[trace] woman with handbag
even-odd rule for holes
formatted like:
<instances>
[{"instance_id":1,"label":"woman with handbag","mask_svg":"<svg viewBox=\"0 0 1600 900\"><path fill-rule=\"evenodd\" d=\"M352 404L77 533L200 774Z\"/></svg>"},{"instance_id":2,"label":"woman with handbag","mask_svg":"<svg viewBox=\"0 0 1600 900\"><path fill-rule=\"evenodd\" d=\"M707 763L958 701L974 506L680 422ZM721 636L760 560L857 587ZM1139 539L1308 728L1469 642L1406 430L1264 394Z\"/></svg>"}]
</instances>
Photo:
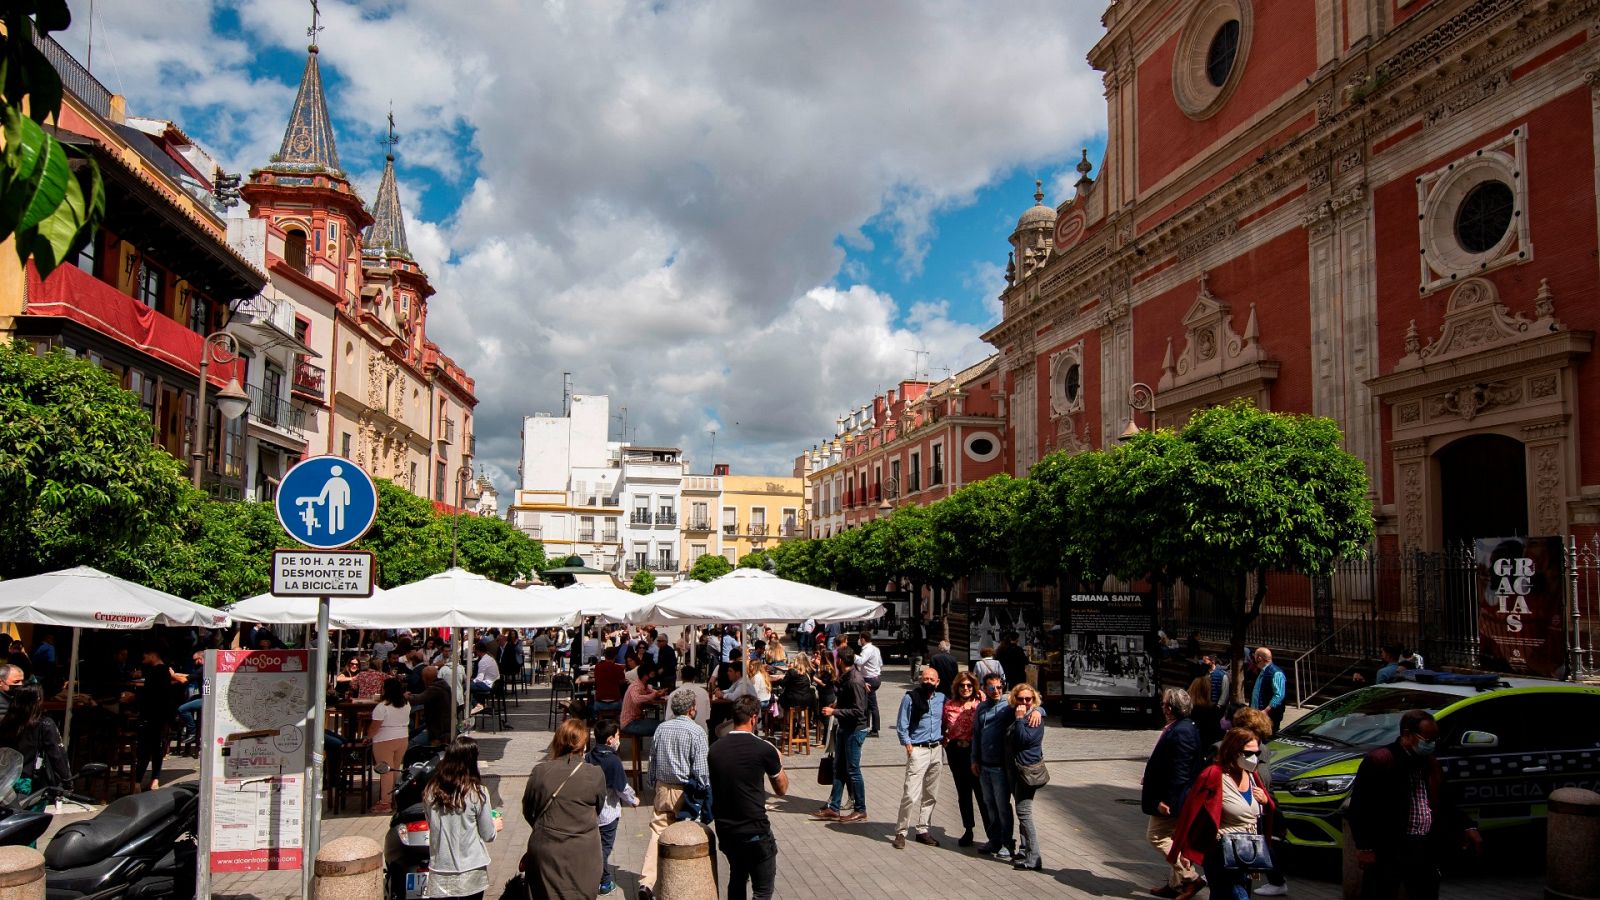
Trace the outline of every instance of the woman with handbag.
<instances>
[{"instance_id":1,"label":"woman with handbag","mask_svg":"<svg viewBox=\"0 0 1600 900\"><path fill-rule=\"evenodd\" d=\"M561 723L552 740L545 760L535 767L529 777L522 803L523 815L532 827L523 864L531 900L595 900L604 874L598 818L605 805L608 787L601 769L584 761L588 742L588 727L582 720L569 719Z\"/></svg>"},{"instance_id":2,"label":"woman with handbag","mask_svg":"<svg viewBox=\"0 0 1600 900\"><path fill-rule=\"evenodd\" d=\"M1179 853L1202 867L1212 896L1221 900L1246 900L1250 895L1251 873L1271 870L1272 864L1267 845L1274 809L1272 797L1256 771L1259 763L1260 742L1254 733L1242 728L1232 728L1224 735L1214 764L1202 771L1188 795L1174 832L1174 842L1168 858L1174 861ZM1191 881L1174 900L1190 900L1199 891L1203 881Z\"/></svg>"},{"instance_id":3,"label":"woman with handbag","mask_svg":"<svg viewBox=\"0 0 1600 900\"><path fill-rule=\"evenodd\" d=\"M1038 691L1025 682L1012 688L1008 699L1015 715L1008 737L1011 785L1022 843L1012 865L1014 869L1039 871L1042 867L1037 827L1033 815L1032 804L1036 791L1048 782L1048 771L1044 765L1042 747L1044 728L1042 718L1035 723L1029 715L1040 707Z\"/></svg>"}]
</instances>

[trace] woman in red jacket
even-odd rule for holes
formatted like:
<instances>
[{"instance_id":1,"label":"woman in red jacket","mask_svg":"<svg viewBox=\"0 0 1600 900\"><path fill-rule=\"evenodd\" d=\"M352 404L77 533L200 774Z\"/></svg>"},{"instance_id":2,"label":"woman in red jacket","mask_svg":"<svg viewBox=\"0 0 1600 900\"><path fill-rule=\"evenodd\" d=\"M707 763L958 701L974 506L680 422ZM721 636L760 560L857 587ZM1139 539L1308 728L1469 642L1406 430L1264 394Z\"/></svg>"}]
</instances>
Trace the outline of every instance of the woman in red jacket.
<instances>
[{"instance_id":1,"label":"woman in red jacket","mask_svg":"<svg viewBox=\"0 0 1600 900\"><path fill-rule=\"evenodd\" d=\"M1247 900L1250 889L1250 873L1224 868L1219 833L1269 833L1275 807L1270 794L1255 771L1259 762L1260 743L1254 733L1242 728L1232 728L1224 735L1214 764L1202 771L1188 794L1176 826L1169 860L1175 861L1180 854L1204 869L1206 880L1189 882L1175 900L1189 900L1208 882L1212 896L1221 900Z\"/></svg>"}]
</instances>

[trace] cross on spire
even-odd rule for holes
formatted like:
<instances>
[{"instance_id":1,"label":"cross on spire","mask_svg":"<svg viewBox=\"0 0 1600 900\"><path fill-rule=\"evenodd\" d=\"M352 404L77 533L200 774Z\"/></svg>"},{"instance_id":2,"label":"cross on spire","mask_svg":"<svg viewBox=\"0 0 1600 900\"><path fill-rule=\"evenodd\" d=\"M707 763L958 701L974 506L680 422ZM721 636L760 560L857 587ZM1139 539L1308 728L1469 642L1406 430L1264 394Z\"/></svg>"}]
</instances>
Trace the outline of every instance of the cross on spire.
<instances>
[{"instance_id":1,"label":"cross on spire","mask_svg":"<svg viewBox=\"0 0 1600 900\"><path fill-rule=\"evenodd\" d=\"M390 108L387 118L387 134L378 138L378 144L386 146L386 158L391 161L394 159L393 147L400 142L400 138L395 129L395 120L391 101Z\"/></svg>"},{"instance_id":2,"label":"cross on spire","mask_svg":"<svg viewBox=\"0 0 1600 900\"><path fill-rule=\"evenodd\" d=\"M312 23L306 32L310 42L309 49L314 53L317 49L317 35L324 28L319 23L320 13L319 4L319 0L310 0L312 11Z\"/></svg>"}]
</instances>

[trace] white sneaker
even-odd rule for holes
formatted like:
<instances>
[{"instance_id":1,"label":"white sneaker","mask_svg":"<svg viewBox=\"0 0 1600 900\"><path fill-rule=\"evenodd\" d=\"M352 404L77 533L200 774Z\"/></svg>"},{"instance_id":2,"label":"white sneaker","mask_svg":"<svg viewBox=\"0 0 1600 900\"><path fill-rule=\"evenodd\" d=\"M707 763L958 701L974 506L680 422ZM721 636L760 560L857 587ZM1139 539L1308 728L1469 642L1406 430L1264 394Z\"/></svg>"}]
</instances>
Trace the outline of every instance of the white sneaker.
<instances>
[{"instance_id":1,"label":"white sneaker","mask_svg":"<svg viewBox=\"0 0 1600 900\"><path fill-rule=\"evenodd\" d=\"M1288 894L1287 883L1275 885L1269 882L1253 889L1252 893L1256 896L1266 896L1270 897L1279 896L1284 896Z\"/></svg>"}]
</instances>

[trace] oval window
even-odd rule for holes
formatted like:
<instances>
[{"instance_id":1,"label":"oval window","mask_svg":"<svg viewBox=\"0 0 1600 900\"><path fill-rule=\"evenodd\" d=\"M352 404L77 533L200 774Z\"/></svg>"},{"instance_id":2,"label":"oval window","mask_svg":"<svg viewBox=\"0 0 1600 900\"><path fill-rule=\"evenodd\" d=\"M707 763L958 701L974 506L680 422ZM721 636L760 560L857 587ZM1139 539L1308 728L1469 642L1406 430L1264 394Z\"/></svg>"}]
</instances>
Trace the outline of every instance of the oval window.
<instances>
[{"instance_id":1,"label":"oval window","mask_svg":"<svg viewBox=\"0 0 1600 900\"><path fill-rule=\"evenodd\" d=\"M1213 37L1208 49L1206 60L1207 80L1214 86L1219 88L1225 85L1234 65L1239 47L1240 23L1238 19L1230 19L1221 25Z\"/></svg>"},{"instance_id":2,"label":"oval window","mask_svg":"<svg viewBox=\"0 0 1600 900\"><path fill-rule=\"evenodd\" d=\"M1473 187L1463 199L1457 211L1455 222L1455 235L1462 249L1472 254L1485 253L1498 245L1510 227L1514 216L1515 197L1511 187L1500 180L1487 180Z\"/></svg>"},{"instance_id":3,"label":"oval window","mask_svg":"<svg viewBox=\"0 0 1600 900\"><path fill-rule=\"evenodd\" d=\"M976 438L970 444L970 448L974 455L982 456L987 455L992 452L994 446L992 441L986 438Z\"/></svg>"},{"instance_id":4,"label":"oval window","mask_svg":"<svg viewBox=\"0 0 1600 900\"><path fill-rule=\"evenodd\" d=\"M1069 405L1077 402L1081 388L1081 365L1075 363L1069 367L1064 380L1064 392Z\"/></svg>"}]
</instances>

